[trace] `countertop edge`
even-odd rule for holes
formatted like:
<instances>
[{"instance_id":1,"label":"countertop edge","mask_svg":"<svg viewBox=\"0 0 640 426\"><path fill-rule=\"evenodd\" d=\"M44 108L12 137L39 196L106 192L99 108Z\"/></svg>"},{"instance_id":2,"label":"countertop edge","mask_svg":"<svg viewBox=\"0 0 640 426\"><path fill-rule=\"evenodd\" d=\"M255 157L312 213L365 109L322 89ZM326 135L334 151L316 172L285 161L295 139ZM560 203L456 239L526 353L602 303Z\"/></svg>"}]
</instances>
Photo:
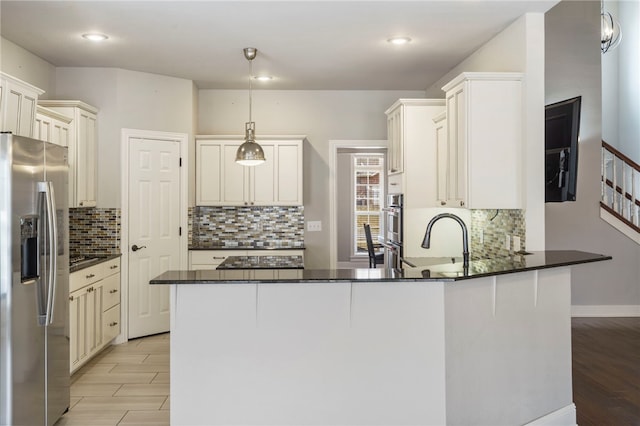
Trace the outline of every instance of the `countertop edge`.
<instances>
[{"instance_id":1,"label":"countertop edge","mask_svg":"<svg viewBox=\"0 0 640 426\"><path fill-rule=\"evenodd\" d=\"M122 256L122 253L114 254L104 256L100 256L93 259L92 260L82 264L81 265L69 266L69 273L77 272L104 262L109 261Z\"/></svg>"},{"instance_id":2,"label":"countertop edge","mask_svg":"<svg viewBox=\"0 0 640 426\"><path fill-rule=\"evenodd\" d=\"M502 270L475 273L467 276L446 276L434 274L434 276L423 276L428 267L421 271L419 267L412 270L364 269L322 269L318 270L308 269L300 270L299 276L290 276L291 269L260 270L256 269L237 269L233 271L246 271L248 275L252 273L253 277L226 276L225 270L169 271L151 280L150 284L160 285L173 284L244 284L267 283L287 283L292 284L325 282L329 283L368 282L453 282L508 274L576 265L611 260L612 256L576 251L568 250L564 251L555 251L535 252L539 255L553 254L565 257L560 261L551 261L547 263ZM271 271L272 277L266 276L266 271ZM280 273L284 276L276 278Z\"/></svg>"}]
</instances>

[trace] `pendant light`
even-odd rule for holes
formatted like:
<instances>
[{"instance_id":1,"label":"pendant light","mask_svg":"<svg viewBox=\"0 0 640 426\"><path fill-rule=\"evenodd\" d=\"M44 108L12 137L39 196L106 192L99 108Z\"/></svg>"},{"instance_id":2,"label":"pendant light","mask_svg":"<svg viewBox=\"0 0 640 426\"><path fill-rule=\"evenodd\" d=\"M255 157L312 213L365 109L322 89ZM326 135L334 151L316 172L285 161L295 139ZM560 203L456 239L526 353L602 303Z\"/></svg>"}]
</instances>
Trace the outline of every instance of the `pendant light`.
<instances>
[{"instance_id":1,"label":"pendant light","mask_svg":"<svg viewBox=\"0 0 640 426\"><path fill-rule=\"evenodd\" d=\"M245 125L245 140L238 149L236 155L236 162L244 166L255 166L263 163L266 161L262 147L255 141L255 124L252 120L252 88L251 84L252 76L252 60L257 56L257 49L249 47L243 50L245 58L249 61L249 120Z\"/></svg>"},{"instance_id":2,"label":"pendant light","mask_svg":"<svg viewBox=\"0 0 640 426\"><path fill-rule=\"evenodd\" d=\"M614 49L620 44L622 37L622 31L619 23L610 12L606 12L604 8L604 1L601 1L601 50L603 54L612 49Z\"/></svg>"}]
</instances>

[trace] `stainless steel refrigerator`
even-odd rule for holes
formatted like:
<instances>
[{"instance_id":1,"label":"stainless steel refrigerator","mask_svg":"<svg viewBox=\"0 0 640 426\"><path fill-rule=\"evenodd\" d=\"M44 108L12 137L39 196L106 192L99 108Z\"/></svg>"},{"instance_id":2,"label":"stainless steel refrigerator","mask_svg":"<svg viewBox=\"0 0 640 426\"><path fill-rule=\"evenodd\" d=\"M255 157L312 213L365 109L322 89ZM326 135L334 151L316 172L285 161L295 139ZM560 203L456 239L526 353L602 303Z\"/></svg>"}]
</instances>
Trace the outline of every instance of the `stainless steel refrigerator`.
<instances>
[{"instance_id":1,"label":"stainless steel refrigerator","mask_svg":"<svg viewBox=\"0 0 640 426\"><path fill-rule=\"evenodd\" d=\"M69 407L69 372L68 281L69 277L68 256L68 172L67 149L50 143L8 134L0 134L0 425L53 425Z\"/></svg>"}]
</instances>

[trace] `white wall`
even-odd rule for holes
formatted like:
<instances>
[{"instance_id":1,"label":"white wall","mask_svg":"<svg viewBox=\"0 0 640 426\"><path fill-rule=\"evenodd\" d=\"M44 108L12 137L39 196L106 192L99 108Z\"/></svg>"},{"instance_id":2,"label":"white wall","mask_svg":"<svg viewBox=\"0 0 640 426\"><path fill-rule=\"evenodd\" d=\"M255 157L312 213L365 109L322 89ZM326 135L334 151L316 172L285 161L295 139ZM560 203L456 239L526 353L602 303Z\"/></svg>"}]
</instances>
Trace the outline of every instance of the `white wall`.
<instances>
[{"instance_id":1,"label":"white wall","mask_svg":"<svg viewBox=\"0 0 640 426\"><path fill-rule=\"evenodd\" d=\"M523 108L524 119L523 124L523 154L524 176L522 176L526 216L526 241L528 250L544 250L545 246L544 177L544 73L544 15L539 13L530 13L521 17L450 71L426 91L427 97L444 98L441 87L462 72L521 72L525 74L524 85Z\"/></svg>"},{"instance_id":2,"label":"white wall","mask_svg":"<svg viewBox=\"0 0 640 426\"><path fill-rule=\"evenodd\" d=\"M304 194L305 220L322 221L323 232L306 232L305 237L305 264L312 268L329 268L329 140L383 140L387 138L385 110L398 98L424 98L424 91L281 91L258 90L253 92L253 118L256 123L256 133L258 141L261 134L303 134L308 136L304 146ZM244 134L244 124L248 118L248 90L200 90L199 95L198 134Z\"/></svg>"},{"instance_id":3,"label":"white wall","mask_svg":"<svg viewBox=\"0 0 640 426\"><path fill-rule=\"evenodd\" d=\"M189 134L189 140L193 142L193 132L195 109L193 82L189 80L112 68L89 68L63 67L56 70L56 94L58 99L79 99L100 109L98 116L98 207L120 207L120 179L121 172L120 133L122 128L127 128L184 133ZM190 194L193 195L193 179L190 179ZM190 142L190 157L195 152Z\"/></svg>"},{"instance_id":4,"label":"white wall","mask_svg":"<svg viewBox=\"0 0 640 426\"><path fill-rule=\"evenodd\" d=\"M546 68L545 72L546 104L581 95L582 102L577 191L577 201L571 202L546 204L546 229L547 249L575 249L612 255L612 261L584 265L574 269L572 279L572 305L640 305L640 247L599 218L600 184L601 108L601 55L599 45L600 19L600 3L590 1L563 1L546 13Z\"/></svg>"},{"instance_id":5,"label":"white wall","mask_svg":"<svg viewBox=\"0 0 640 426\"><path fill-rule=\"evenodd\" d=\"M640 112L640 2L636 0L619 1L618 17L623 33L623 38L621 43L618 47L619 64L618 73L619 78L618 105L619 119L618 123L619 127L619 149L637 163L640 163Z\"/></svg>"},{"instance_id":6,"label":"white wall","mask_svg":"<svg viewBox=\"0 0 640 426\"><path fill-rule=\"evenodd\" d=\"M31 84L45 91L40 97L42 99L55 99L55 68L53 65L12 42L4 38L0 38L0 70L8 74Z\"/></svg>"}]
</instances>

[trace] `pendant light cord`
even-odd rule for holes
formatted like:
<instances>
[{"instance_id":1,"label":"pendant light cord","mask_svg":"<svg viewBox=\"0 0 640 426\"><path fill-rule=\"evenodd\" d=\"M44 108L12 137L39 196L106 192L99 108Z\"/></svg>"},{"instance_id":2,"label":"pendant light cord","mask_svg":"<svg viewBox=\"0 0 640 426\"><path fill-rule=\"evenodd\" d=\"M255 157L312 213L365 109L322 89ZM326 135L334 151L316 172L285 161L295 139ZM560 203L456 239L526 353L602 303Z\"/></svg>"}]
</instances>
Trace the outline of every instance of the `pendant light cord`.
<instances>
[{"instance_id":1,"label":"pendant light cord","mask_svg":"<svg viewBox=\"0 0 640 426\"><path fill-rule=\"evenodd\" d=\"M250 67L249 82L249 122L252 122L252 72L252 61L250 58L249 63Z\"/></svg>"}]
</instances>

